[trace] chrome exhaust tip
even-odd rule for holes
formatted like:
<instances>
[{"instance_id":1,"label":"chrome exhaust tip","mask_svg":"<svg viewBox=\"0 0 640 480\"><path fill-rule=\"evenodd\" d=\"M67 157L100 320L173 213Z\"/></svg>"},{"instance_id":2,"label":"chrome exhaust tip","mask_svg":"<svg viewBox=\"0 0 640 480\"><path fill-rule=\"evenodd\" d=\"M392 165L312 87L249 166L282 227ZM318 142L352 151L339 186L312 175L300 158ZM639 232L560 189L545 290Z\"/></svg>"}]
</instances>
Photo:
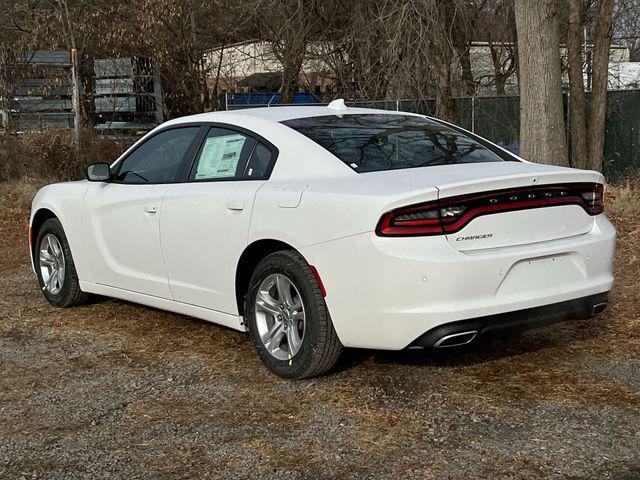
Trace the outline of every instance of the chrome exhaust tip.
<instances>
[{"instance_id":1,"label":"chrome exhaust tip","mask_svg":"<svg viewBox=\"0 0 640 480\"><path fill-rule=\"evenodd\" d=\"M466 345L472 342L478 334L478 330L472 330L470 331L460 332L458 333L446 335L441 338L434 344L434 348L445 348L461 346Z\"/></svg>"},{"instance_id":2,"label":"chrome exhaust tip","mask_svg":"<svg viewBox=\"0 0 640 480\"><path fill-rule=\"evenodd\" d=\"M593 305L592 308L591 315L594 316L599 314L603 312L606 308L608 304L608 302L601 302Z\"/></svg>"}]
</instances>

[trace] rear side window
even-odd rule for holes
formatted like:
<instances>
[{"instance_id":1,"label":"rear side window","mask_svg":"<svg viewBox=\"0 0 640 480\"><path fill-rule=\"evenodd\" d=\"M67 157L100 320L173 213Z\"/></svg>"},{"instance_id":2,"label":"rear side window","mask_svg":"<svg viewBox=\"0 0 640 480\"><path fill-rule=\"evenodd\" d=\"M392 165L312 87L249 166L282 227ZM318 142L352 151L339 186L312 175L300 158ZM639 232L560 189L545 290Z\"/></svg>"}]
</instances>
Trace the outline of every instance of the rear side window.
<instances>
[{"instance_id":1,"label":"rear side window","mask_svg":"<svg viewBox=\"0 0 640 480\"><path fill-rule=\"evenodd\" d=\"M255 147L247 165L245 176L248 179L256 179L265 178L268 174L272 163L273 157L272 151L259 142Z\"/></svg>"},{"instance_id":2,"label":"rear side window","mask_svg":"<svg viewBox=\"0 0 640 480\"><path fill-rule=\"evenodd\" d=\"M149 183L164 183L177 181L180 168L183 158L198 132L199 127L185 127L167 130L159 133L144 142L121 162L116 175L116 181L124 183L142 184Z\"/></svg>"},{"instance_id":3,"label":"rear side window","mask_svg":"<svg viewBox=\"0 0 640 480\"><path fill-rule=\"evenodd\" d=\"M348 114L341 117L332 115L288 120L282 123L306 136L329 151L354 170L360 173L387 170L443 165L485 162L499 162L512 159L498 150L453 128L425 118L415 116L388 114Z\"/></svg>"},{"instance_id":4,"label":"rear side window","mask_svg":"<svg viewBox=\"0 0 640 480\"><path fill-rule=\"evenodd\" d=\"M195 168L191 176L193 180L228 180L241 177L248 158L256 144L256 139L235 131L222 128L211 128L208 133L201 147L196 160Z\"/></svg>"}]
</instances>

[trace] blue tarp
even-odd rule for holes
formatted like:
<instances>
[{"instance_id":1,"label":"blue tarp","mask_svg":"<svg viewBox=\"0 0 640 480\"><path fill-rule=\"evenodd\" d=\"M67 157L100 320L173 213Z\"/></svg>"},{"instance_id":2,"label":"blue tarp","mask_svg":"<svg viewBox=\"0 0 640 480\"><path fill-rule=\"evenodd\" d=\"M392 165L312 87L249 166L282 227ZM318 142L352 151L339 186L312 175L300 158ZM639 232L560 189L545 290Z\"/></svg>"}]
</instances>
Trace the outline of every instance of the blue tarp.
<instances>
[{"instance_id":1,"label":"blue tarp","mask_svg":"<svg viewBox=\"0 0 640 480\"><path fill-rule=\"evenodd\" d=\"M280 100L280 92L261 92L259 93L238 93L220 94L220 104L225 106L225 100L228 105L255 105L278 104ZM292 103L297 104L322 103L322 101L308 92L296 92Z\"/></svg>"}]
</instances>

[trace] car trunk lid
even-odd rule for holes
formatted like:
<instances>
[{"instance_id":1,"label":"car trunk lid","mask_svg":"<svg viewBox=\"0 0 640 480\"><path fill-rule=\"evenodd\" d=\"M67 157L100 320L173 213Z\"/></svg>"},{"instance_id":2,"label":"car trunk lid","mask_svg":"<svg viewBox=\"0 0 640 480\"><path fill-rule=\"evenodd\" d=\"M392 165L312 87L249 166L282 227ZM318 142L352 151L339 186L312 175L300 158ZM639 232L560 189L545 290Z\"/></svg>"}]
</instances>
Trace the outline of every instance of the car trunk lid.
<instances>
[{"instance_id":1,"label":"car trunk lid","mask_svg":"<svg viewBox=\"0 0 640 480\"><path fill-rule=\"evenodd\" d=\"M404 184L416 188L432 185L438 189L438 199L441 209L450 206L464 206L465 221L443 218L446 239L456 250L465 251L528 244L569 237L586 233L592 228L593 218L581 204L579 185L590 187L595 183L602 183L602 176L596 172L523 162L484 163L440 166L382 172L376 172L375 176L384 174L387 181Z\"/></svg>"},{"instance_id":2,"label":"car trunk lid","mask_svg":"<svg viewBox=\"0 0 640 480\"><path fill-rule=\"evenodd\" d=\"M593 217L579 204L564 203L569 197L580 197L580 193L573 190L574 185L594 183L598 180L598 173L543 165L521 163L515 168L510 168L501 174L482 177L459 179L452 177L448 183L438 183L439 199L443 205L453 197L473 198L477 193L489 193L487 197L480 196L479 206L488 205L505 210L479 214L459 230L445 235L448 241L456 250L465 251L521 245L554 240L583 234L589 232L593 225Z\"/></svg>"}]
</instances>

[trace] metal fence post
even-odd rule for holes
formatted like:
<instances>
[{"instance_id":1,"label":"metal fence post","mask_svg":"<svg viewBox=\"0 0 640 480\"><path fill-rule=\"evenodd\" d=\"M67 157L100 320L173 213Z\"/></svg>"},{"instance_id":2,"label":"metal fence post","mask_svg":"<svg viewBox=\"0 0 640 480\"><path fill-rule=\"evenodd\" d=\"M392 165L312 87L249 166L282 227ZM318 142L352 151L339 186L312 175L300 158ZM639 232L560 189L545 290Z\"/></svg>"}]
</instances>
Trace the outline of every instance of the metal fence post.
<instances>
[{"instance_id":1,"label":"metal fence post","mask_svg":"<svg viewBox=\"0 0 640 480\"><path fill-rule=\"evenodd\" d=\"M475 96L471 97L471 130L474 134L475 132Z\"/></svg>"},{"instance_id":2,"label":"metal fence post","mask_svg":"<svg viewBox=\"0 0 640 480\"><path fill-rule=\"evenodd\" d=\"M81 123L80 98L80 81L79 79L77 49L71 49L72 71L72 107L74 115L73 139L76 150L80 148Z\"/></svg>"}]
</instances>

